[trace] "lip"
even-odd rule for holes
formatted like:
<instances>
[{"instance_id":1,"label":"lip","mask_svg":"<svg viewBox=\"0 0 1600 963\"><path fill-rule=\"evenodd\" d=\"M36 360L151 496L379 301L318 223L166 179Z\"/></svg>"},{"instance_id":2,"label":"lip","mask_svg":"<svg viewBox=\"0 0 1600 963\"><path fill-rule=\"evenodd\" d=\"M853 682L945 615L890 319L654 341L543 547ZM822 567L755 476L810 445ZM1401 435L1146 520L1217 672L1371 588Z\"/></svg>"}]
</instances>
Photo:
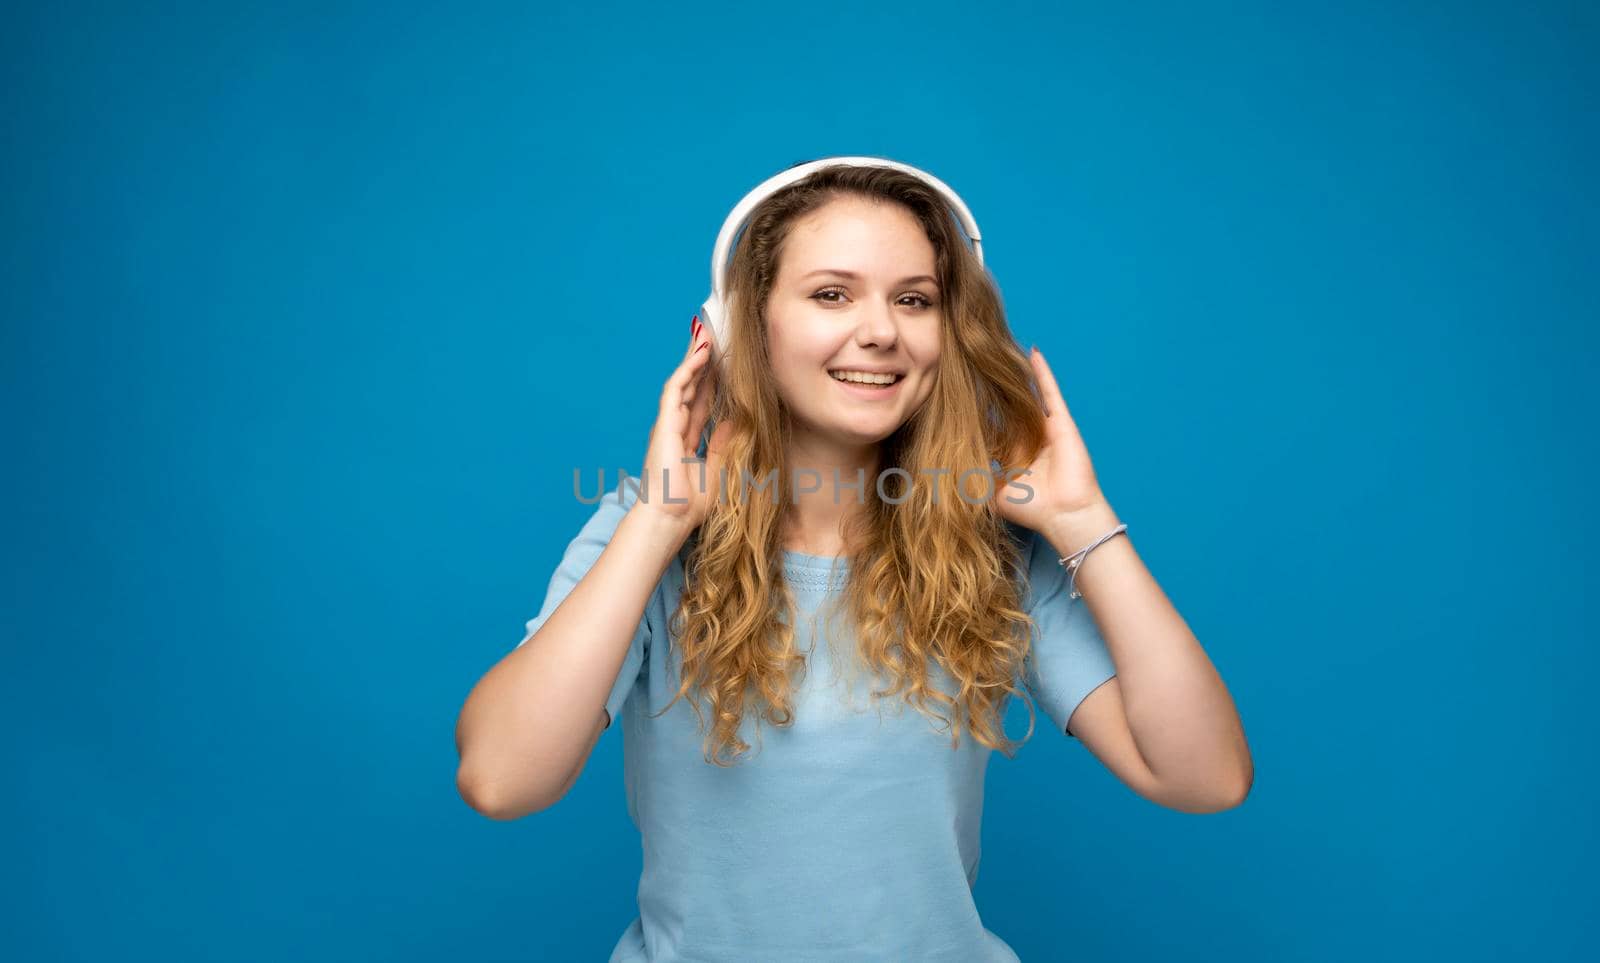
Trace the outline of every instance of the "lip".
<instances>
[{"instance_id":1,"label":"lip","mask_svg":"<svg viewBox=\"0 0 1600 963\"><path fill-rule=\"evenodd\" d=\"M892 399L897 396L906 380L906 376L902 375L891 385L886 388L871 388L834 378L830 373L829 380L853 397L871 401L880 401Z\"/></svg>"},{"instance_id":2,"label":"lip","mask_svg":"<svg viewBox=\"0 0 1600 963\"><path fill-rule=\"evenodd\" d=\"M891 366L881 365L848 365L829 370L860 372L877 374L890 373L903 375L906 373L903 369Z\"/></svg>"}]
</instances>

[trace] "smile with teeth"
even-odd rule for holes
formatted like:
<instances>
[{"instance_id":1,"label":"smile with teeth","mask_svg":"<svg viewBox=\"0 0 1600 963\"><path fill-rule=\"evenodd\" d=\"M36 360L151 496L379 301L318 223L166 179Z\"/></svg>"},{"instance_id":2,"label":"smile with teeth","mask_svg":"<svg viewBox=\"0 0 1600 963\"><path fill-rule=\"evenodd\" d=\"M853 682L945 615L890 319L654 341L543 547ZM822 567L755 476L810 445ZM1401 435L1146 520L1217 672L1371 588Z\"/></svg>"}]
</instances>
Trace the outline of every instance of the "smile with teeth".
<instances>
[{"instance_id":1,"label":"smile with teeth","mask_svg":"<svg viewBox=\"0 0 1600 963\"><path fill-rule=\"evenodd\" d=\"M892 373L874 373L844 370L833 370L828 373L836 380L871 386L884 387L894 384L903 376Z\"/></svg>"}]
</instances>

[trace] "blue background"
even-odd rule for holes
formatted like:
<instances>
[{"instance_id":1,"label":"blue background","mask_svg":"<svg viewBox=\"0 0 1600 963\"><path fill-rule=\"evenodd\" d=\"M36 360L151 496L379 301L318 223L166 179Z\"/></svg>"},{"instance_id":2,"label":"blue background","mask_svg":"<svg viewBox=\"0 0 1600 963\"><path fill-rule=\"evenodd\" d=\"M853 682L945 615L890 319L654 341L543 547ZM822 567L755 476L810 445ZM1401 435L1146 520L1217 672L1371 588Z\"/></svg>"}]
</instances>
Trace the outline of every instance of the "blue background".
<instances>
[{"instance_id":1,"label":"blue background","mask_svg":"<svg viewBox=\"0 0 1600 963\"><path fill-rule=\"evenodd\" d=\"M1596 326L1596 8L1589 4L1040 5L594 4L434 10L385 4L12 6L0 35L6 516L7 956L31 960L602 960L634 915L640 844L624 810L619 739L606 733L578 785L555 809L507 824L480 817L455 794L453 724L470 686L519 640L562 550L590 510L571 497L571 469L639 467L661 384L684 348L721 218L750 186L794 162L849 152L889 156L932 170L962 194L976 214L1019 341L1044 349L1134 543L1210 653L1238 703L1255 754L1256 786L1242 808L1206 817L1166 811L1130 793L1076 743L1041 728L1016 760L992 758L977 899L985 922L1028 960L1574 960L1593 952L1596 780L1592 566Z\"/></svg>"}]
</instances>

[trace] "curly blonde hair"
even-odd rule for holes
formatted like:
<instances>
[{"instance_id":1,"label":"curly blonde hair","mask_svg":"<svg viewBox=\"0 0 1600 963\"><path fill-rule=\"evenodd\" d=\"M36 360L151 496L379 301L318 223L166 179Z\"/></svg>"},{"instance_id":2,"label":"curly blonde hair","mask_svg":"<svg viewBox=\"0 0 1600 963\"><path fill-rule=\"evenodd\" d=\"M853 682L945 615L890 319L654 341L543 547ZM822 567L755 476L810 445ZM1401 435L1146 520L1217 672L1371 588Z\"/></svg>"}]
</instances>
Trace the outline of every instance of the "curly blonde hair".
<instances>
[{"instance_id":1,"label":"curly blonde hair","mask_svg":"<svg viewBox=\"0 0 1600 963\"><path fill-rule=\"evenodd\" d=\"M997 285L967 244L942 196L918 178L891 168L834 165L775 192L753 210L728 269L730 340L711 417L734 428L721 452L728 485L686 547L686 584L670 626L682 666L679 691L662 711L687 696L699 720L707 763L728 766L752 747L738 735L746 711L777 727L793 724L792 679L807 667L786 614L794 611L794 598L783 576L780 499L741 496L737 478L792 477L784 454L791 418L770 375L765 307L772 290L789 233L796 221L837 198L856 197L901 205L919 221L934 246L941 297L941 359L930 396L904 424L880 444L880 472L894 466L935 484L884 484L885 499L870 498L846 538L855 548L839 606L853 618L860 664L889 682L873 699L904 693L905 701L949 729L955 748L963 733L1010 756L1033 734L1034 706L1017 681L1032 638L1031 621L1022 607L1023 542L994 509L987 480L952 472L929 476L921 470L957 466L1028 465L1044 444L1045 425L1029 362L1008 329ZM1029 727L1021 741L1008 740L1002 724L1010 695L1022 695L1029 707ZM935 664L949 674L954 696L929 680Z\"/></svg>"}]
</instances>

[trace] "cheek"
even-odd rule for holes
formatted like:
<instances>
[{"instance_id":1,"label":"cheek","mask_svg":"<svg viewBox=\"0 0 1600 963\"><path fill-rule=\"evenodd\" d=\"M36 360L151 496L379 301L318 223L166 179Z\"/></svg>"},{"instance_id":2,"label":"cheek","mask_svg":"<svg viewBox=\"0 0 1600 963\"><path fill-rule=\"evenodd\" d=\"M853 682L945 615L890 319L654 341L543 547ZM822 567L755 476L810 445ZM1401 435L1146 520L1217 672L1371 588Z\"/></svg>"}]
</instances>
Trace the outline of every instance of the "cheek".
<instances>
[{"instance_id":1,"label":"cheek","mask_svg":"<svg viewBox=\"0 0 1600 963\"><path fill-rule=\"evenodd\" d=\"M795 348L791 335L792 328L777 312L769 316L766 333L769 359L775 371L780 373L789 366L789 360L795 356Z\"/></svg>"},{"instance_id":2,"label":"cheek","mask_svg":"<svg viewBox=\"0 0 1600 963\"><path fill-rule=\"evenodd\" d=\"M769 330L769 357L773 379L781 386L792 387L796 390L809 390L804 387L815 374L828 355L818 352L817 346L806 339L787 336L783 330L774 327Z\"/></svg>"},{"instance_id":3,"label":"cheek","mask_svg":"<svg viewBox=\"0 0 1600 963\"><path fill-rule=\"evenodd\" d=\"M770 356L776 369L797 372L804 370L812 371L821 366L834 354L836 347L828 339L826 331L813 326L797 325L786 329L778 326L769 327Z\"/></svg>"}]
</instances>

